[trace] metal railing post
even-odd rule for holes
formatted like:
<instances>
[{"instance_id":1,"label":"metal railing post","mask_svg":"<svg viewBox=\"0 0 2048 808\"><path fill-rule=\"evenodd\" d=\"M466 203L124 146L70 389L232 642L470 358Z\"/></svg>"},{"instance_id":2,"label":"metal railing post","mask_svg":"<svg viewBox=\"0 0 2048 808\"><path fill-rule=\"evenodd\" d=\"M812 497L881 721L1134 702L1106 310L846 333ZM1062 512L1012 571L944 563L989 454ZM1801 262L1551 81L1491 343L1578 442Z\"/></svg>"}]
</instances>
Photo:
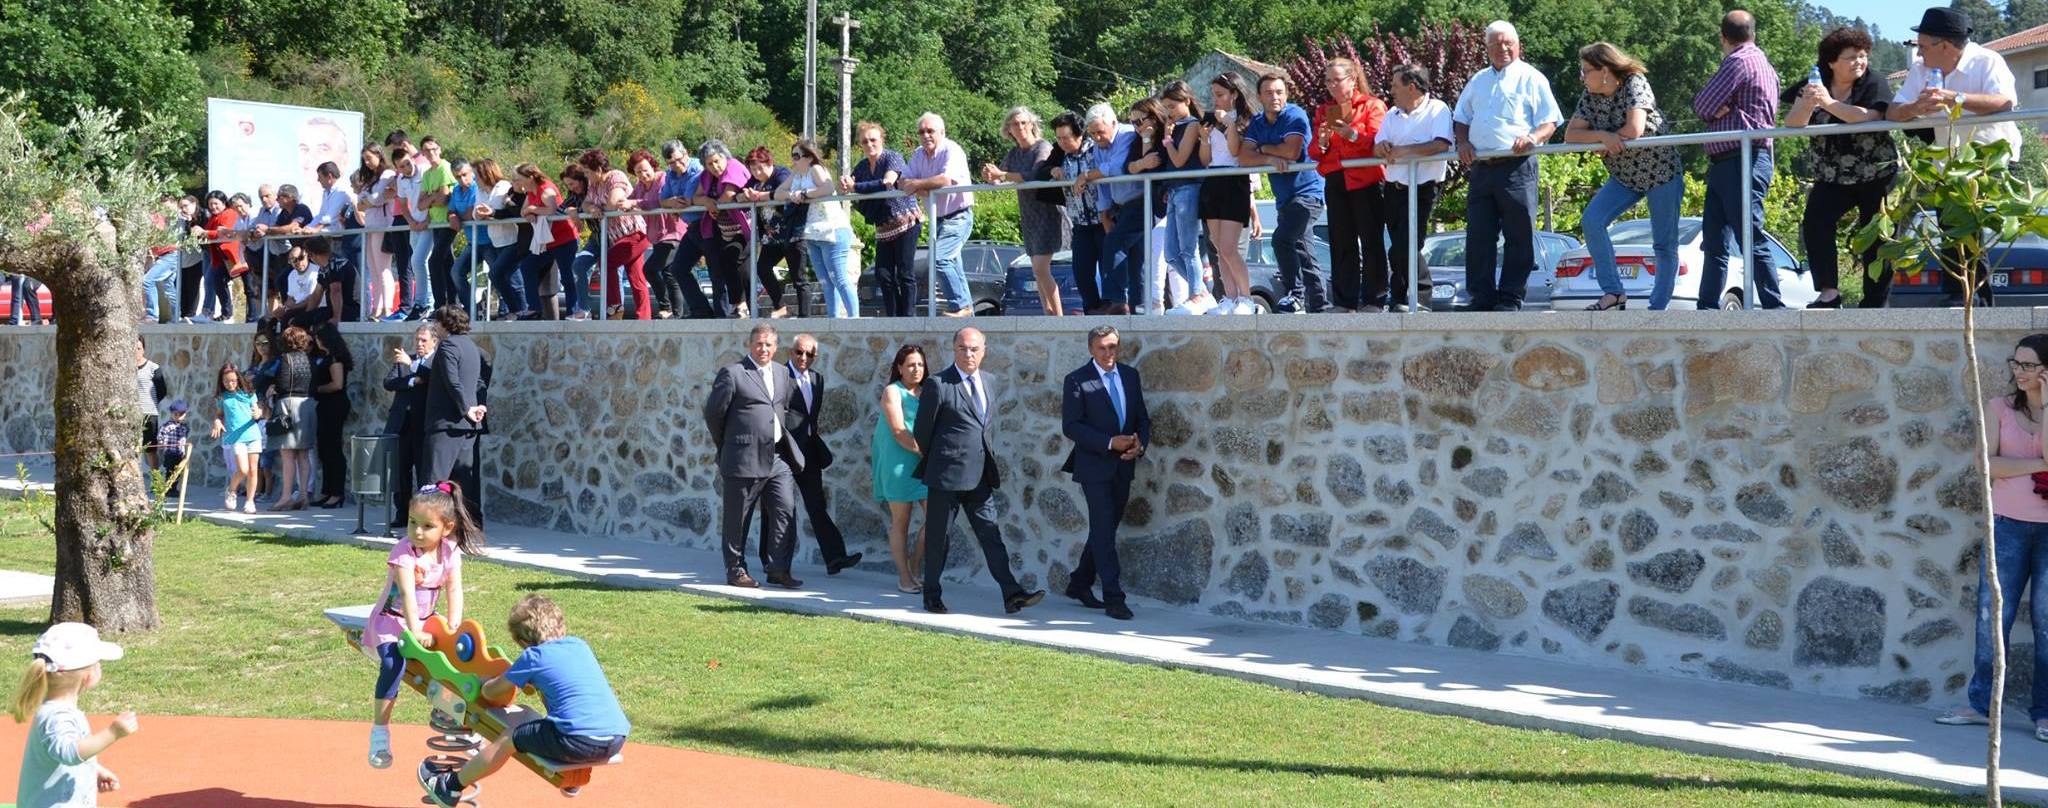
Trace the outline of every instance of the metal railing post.
<instances>
[{"instance_id":1,"label":"metal railing post","mask_svg":"<svg viewBox=\"0 0 2048 808\"><path fill-rule=\"evenodd\" d=\"M1421 264L1420 236L1419 195L1417 184L1420 163L1410 163L1409 181L1406 186L1406 226L1407 239L1404 250L1408 279L1407 298L1411 312L1425 310L1426 302L1419 300L1419 275L1428 269Z\"/></svg>"},{"instance_id":2,"label":"metal railing post","mask_svg":"<svg viewBox=\"0 0 2048 808\"><path fill-rule=\"evenodd\" d=\"M479 246L474 236L475 228L471 228L465 232L467 248L470 258L466 285L470 289L465 295L465 300L470 317L474 322L477 318L475 305L476 297L475 283L480 251ZM487 309L485 319L487 322L489 313Z\"/></svg>"},{"instance_id":3,"label":"metal railing post","mask_svg":"<svg viewBox=\"0 0 2048 808\"><path fill-rule=\"evenodd\" d=\"M1154 230L1158 222L1151 214L1153 187L1150 173L1141 175L1142 196L1144 228L1142 232L1143 258L1142 278L1145 285L1145 300L1151 313L1157 315L1164 298L1164 290L1158 287L1163 283L1171 283L1168 279L1161 277L1155 284L1154 275L1158 265L1153 255Z\"/></svg>"},{"instance_id":4,"label":"metal railing post","mask_svg":"<svg viewBox=\"0 0 2048 808\"><path fill-rule=\"evenodd\" d=\"M368 257L371 248L369 244L369 234L365 232L359 235L359 261L358 265L359 303L359 316L362 322L368 322L367 314L374 309L367 305L370 299L370 264Z\"/></svg>"},{"instance_id":5,"label":"metal railing post","mask_svg":"<svg viewBox=\"0 0 2048 808\"><path fill-rule=\"evenodd\" d=\"M757 203L748 203L748 261L743 273L746 279L744 287L747 291L746 301L751 315L756 318L766 319L767 315L758 310L760 294L755 292L759 260L759 233L761 225L759 214L760 210ZM779 298L772 302L771 310L781 302Z\"/></svg>"},{"instance_id":6,"label":"metal railing post","mask_svg":"<svg viewBox=\"0 0 2048 808\"><path fill-rule=\"evenodd\" d=\"M245 315L250 311L259 311L258 318L249 318L249 322L253 322L257 319L268 314L268 281L271 273L269 267L271 253L269 247L270 238L266 236L261 241L261 248L263 253L260 283L260 301L250 301L250 306L245 308Z\"/></svg>"},{"instance_id":7,"label":"metal railing post","mask_svg":"<svg viewBox=\"0 0 2048 808\"><path fill-rule=\"evenodd\" d=\"M938 222L936 211L936 199L941 190L935 189L927 195L925 202L927 255L928 317L939 317L938 302L938 273L936 267Z\"/></svg>"},{"instance_id":8,"label":"metal railing post","mask_svg":"<svg viewBox=\"0 0 2048 808\"><path fill-rule=\"evenodd\" d=\"M1758 269L1753 260L1755 231L1751 210L1754 203L1753 171L1754 141L1746 135L1740 140L1741 224L1741 245L1744 270L1739 285L1742 290L1743 309L1752 310L1757 307L1756 295L1759 285L1753 280ZM1763 271L1772 271L1766 266Z\"/></svg>"},{"instance_id":9,"label":"metal railing post","mask_svg":"<svg viewBox=\"0 0 2048 808\"><path fill-rule=\"evenodd\" d=\"M599 299L595 302L599 314L595 319L602 320L607 318L609 313L606 307L610 291L610 282L608 262L608 248L609 244L608 223L609 219L606 213L601 211L598 216L597 266L600 274ZM583 293L588 294L587 281Z\"/></svg>"}]
</instances>

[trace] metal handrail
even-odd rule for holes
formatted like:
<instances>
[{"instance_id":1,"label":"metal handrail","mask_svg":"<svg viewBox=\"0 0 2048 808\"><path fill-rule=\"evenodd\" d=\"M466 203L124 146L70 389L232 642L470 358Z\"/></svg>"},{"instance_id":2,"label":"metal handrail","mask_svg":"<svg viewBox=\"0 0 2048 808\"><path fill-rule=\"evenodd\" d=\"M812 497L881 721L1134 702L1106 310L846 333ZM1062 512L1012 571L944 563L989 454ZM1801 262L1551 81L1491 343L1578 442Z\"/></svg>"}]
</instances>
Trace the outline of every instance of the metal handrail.
<instances>
[{"instance_id":1,"label":"metal handrail","mask_svg":"<svg viewBox=\"0 0 2048 808\"><path fill-rule=\"evenodd\" d=\"M1739 142L1746 163L1757 141L1784 138L1810 138L1863 133L1988 126L1999 123L2048 120L2048 108L2028 108L1987 115L1971 115L1953 123L1945 118L1924 117L1902 122L1887 121L1664 135L1623 140L1624 150L1674 147ZM864 194L833 194L808 198L805 203L854 202L923 196L929 243L936 240L936 204L940 195L983 192L1005 192L1074 187L1072 179L1004 183L971 183L946 186L919 194L894 189ZM1300 172L1318 169L1315 162L1299 162L1283 166L1239 166L1145 172L1104 177L1090 182L1089 186L1142 183L1149 210L1153 182ZM714 208L698 205L650 210L600 211L542 217L596 222L600 245L609 245L608 220L630 217L680 216L736 209L754 210L791 204L784 200L723 202ZM263 296L268 298L268 242L324 236L339 237L413 230L408 224L331 229L293 234L194 240L199 245L226 243L264 243ZM1409 186L1409 296L1411 304L1418 304L1421 241L1414 185ZM1602 144L1554 143L1538 145L1526 152L1495 150L1476 152L1476 160L1604 151ZM1447 163L1459 159L1453 151L1428 155L1392 158L1356 158L1339 162L1340 167L1351 168ZM936 251L927 248L928 301L930 314L937 315ZM612 282L606 249L600 247L597 253L600 276L600 310ZM528 223L526 217L462 222L462 230ZM757 228L750 228L747 276L752 277L759 250ZM1143 229L1145 272L1152 272L1152 226ZM1756 304L1748 289L1754 269L1745 266L1741 286L1746 308ZM1745 265L1754 251L1754 229L1744 228ZM427 231L452 228L445 221L428 222ZM368 301L369 278L364 272L361 300ZM1744 209L1748 207L1751 185L1743 183ZM472 250L471 277L475 275L477 255ZM358 265L368 268L367 253ZM474 315L474 297L467 301ZM1155 298L1151 310L1160 312ZM1147 288L1158 291L1148 279Z\"/></svg>"}]
</instances>

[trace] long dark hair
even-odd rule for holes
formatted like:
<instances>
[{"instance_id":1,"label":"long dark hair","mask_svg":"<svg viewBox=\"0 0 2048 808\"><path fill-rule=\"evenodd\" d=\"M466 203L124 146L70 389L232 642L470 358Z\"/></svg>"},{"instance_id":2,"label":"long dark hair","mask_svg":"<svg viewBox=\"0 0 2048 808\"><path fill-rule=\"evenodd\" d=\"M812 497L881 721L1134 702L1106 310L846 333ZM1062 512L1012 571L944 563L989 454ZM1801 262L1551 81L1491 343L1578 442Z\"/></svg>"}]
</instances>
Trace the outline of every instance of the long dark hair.
<instances>
[{"instance_id":1,"label":"long dark hair","mask_svg":"<svg viewBox=\"0 0 2048 808\"><path fill-rule=\"evenodd\" d=\"M354 362L351 349L335 325L331 321L320 325L314 333L317 351L332 362L341 365L345 368L353 368Z\"/></svg>"},{"instance_id":2,"label":"long dark hair","mask_svg":"<svg viewBox=\"0 0 2048 808\"><path fill-rule=\"evenodd\" d=\"M2048 361L2048 333L2035 333L2021 338L2015 346L2014 350L2027 349L2035 352L2037 361ZM2009 394L2008 402L2013 411L2031 419L2031 407L2025 390L2019 386L2008 367L2009 378L2008 383L2012 385L2014 391Z\"/></svg>"},{"instance_id":3,"label":"long dark hair","mask_svg":"<svg viewBox=\"0 0 2048 808\"><path fill-rule=\"evenodd\" d=\"M233 362L223 363L216 373L217 396L225 396L231 392L227 387L225 380L230 373L234 373L237 381L235 392L251 392L246 376L241 371Z\"/></svg>"},{"instance_id":4,"label":"long dark hair","mask_svg":"<svg viewBox=\"0 0 2048 808\"><path fill-rule=\"evenodd\" d=\"M453 527L451 537L460 551L468 555L481 554L484 544L483 531L467 508L458 483L444 480L424 487L410 500L409 509L424 511L432 517L449 522Z\"/></svg>"},{"instance_id":5,"label":"long dark hair","mask_svg":"<svg viewBox=\"0 0 2048 808\"><path fill-rule=\"evenodd\" d=\"M1250 93L1244 85L1243 78L1235 71L1224 71L1212 79L1211 84L1222 87L1232 92L1235 98L1234 111L1238 120L1249 120L1256 113L1250 102Z\"/></svg>"},{"instance_id":6,"label":"long dark hair","mask_svg":"<svg viewBox=\"0 0 2048 808\"><path fill-rule=\"evenodd\" d=\"M1190 117L1197 119L1202 117L1202 104L1197 100L1188 84L1183 80L1176 79L1168 83L1158 94L1158 98L1182 103L1187 107Z\"/></svg>"},{"instance_id":7,"label":"long dark hair","mask_svg":"<svg viewBox=\"0 0 2048 808\"><path fill-rule=\"evenodd\" d=\"M914 344L906 344L899 348L891 362L889 383L897 383L902 381L900 370L901 365L910 355L915 354L925 361L927 378L930 374L929 367L929 360L921 346Z\"/></svg>"}]
</instances>

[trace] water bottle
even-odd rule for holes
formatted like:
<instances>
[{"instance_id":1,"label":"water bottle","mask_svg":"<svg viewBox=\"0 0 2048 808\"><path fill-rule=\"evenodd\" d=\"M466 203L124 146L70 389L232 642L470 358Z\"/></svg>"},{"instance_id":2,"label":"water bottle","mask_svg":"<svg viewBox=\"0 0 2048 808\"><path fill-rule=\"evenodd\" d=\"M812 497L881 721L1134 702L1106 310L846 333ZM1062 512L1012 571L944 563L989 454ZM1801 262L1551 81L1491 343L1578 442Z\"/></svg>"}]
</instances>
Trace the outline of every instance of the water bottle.
<instances>
[{"instance_id":1,"label":"water bottle","mask_svg":"<svg viewBox=\"0 0 2048 808\"><path fill-rule=\"evenodd\" d=\"M1822 84L1822 75L1818 66L1816 65L1810 68L1807 78L1807 84L1817 86Z\"/></svg>"},{"instance_id":2,"label":"water bottle","mask_svg":"<svg viewBox=\"0 0 2048 808\"><path fill-rule=\"evenodd\" d=\"M1927 89L1943 89L1943 73L1941 69L1937 68L1930 68L1928 74Z\"/></svg>"}]
</instances>

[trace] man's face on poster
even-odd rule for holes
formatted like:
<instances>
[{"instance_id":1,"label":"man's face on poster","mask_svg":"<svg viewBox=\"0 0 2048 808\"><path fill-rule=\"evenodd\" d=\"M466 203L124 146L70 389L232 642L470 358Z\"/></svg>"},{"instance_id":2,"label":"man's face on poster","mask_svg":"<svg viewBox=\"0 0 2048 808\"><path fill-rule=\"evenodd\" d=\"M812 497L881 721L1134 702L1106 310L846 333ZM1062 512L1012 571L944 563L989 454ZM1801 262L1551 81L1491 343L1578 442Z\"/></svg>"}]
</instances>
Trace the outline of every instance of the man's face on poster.
<instances>
[{"instance_id":1,"label":"man's face on poster","mask_svg":"<svg viewBox=\"0 0 2048 808\"><path fill-rule=\"evenodd\" d=\"M301 127L299 134L299 153L302 176L309 178L315 177L318 166L330 160L340 166L346 166L346 157L351 153L348 137L339 124L327 118L314 118Z\"/></svg>"}]
</instances>

